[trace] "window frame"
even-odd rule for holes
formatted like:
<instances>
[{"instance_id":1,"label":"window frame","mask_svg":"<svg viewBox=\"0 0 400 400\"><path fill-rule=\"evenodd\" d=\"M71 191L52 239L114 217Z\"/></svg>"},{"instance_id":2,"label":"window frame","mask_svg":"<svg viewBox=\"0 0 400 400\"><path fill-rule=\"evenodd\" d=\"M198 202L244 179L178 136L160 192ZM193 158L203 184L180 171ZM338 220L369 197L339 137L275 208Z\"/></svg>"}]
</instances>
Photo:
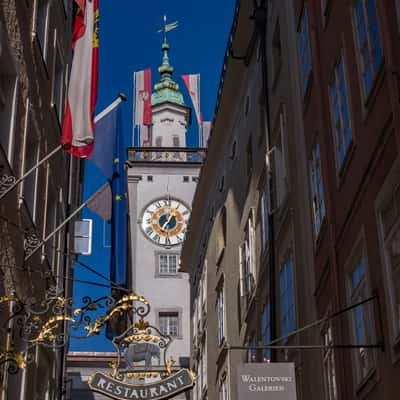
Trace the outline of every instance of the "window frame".
<instances>
[{"instance_id":1,"label":"window frame","mask_svg":"<svg viewBox=\"0 0 400 400\"><path fill-rule=\"evenodd\" d=\"M351 305L363 299L362 292L364 289L364 298L368 297L370 291L369 272L364 230L362 231L356 241L351 251L346 263L346 276L347 298ZM371 377L374 373L376 369L376 349L360 349L352 350L351 357L354 368L353 378L356 391L358 392ZM367 315L371 329L369 343L362 343L366 344L376 343L375 321L371 303L367 303L356 308L350 313L348 318L350 334L353 343L357 344L357 330L355 313L360 310ZM360 364L359 357L362 356L361 351L369 354L371 365L364 375L360 370ZM359 280L357 286L353 288L354 272L360 265L360 260L364 260L364 267L365 271L362 278L363 282ZM363 337L363 341L368 340Z\"/></svg>"},{"instance_id":2,"label":"window frame","mask_svg":"<svg viewBox=\"0 0 400 400\"><path fill-rule=\"evenodd\" d=\"M263 346L268 345L271 341L271 317L270 302L268 301L264 306L262 311L261 318L261 332L262 342ZM271 349L265 347L262 351L262 362L271 362Z\"/></svg>"},{"instance_id":3,"label":"window frame","mask_svg":"<svg viewBox=\"0 0 400 400\"><path fill-rule=\"evenodd\" d=\"M386 291L390 310L391 318L389 318L392 334L391 334L393 346L398 349L400 349L400 304L396 304L395 295L394 273L390 254L388 248L396 237L396 235L400 235L400 185L392 186L392 187L384 203L378 210L378 219L380 227L381 246L383 254L383 258L386 287L389 289ZM384 217L383 218L384 211L387 211L388 207L392 207L394 210L394 215L390 216L393 222L389 227L385 228ZM400 275L400 266L397 266L398 270L396 272ZM398 310L396 310L396 305L398 306Z\"/></svg>"},{"instance_id":4,"label":"window frame","mask_svg":"<svg viewBox=\"0 0 400 400\"><path fill-rule=\"evenodd\" d=\"M336 362L335 353L333 348L324 348L322 354L323 373L324 379L324 388L325 392L326 400L338 400L338 392ZM323 345L328 346L332 346L335 342L333 336L334 336L333 331L332 321L331 320L323 325L321 332L321 337Z\"/></svg>"},{"instance_id":5,"label":"window frame","mask_svg":"<svg viewBox=\"0 0 400 400\"><path fill-rule=\"evenodd\" d=\"M300 79L302 91L303 99L308 91L310 84L313 67L312 62L312 54L310 33L309 26L309 19L308 10L305 4L300 16L299 23L297 31L297 49L299 60ZM307 53L310 53L304 56L306 58L304 64L302 55ZM304 49L302 43L302 42L306 40ZM305 69L303 71L303 64ZM304 53L302 51L303 48Z\"/></svg>"},{"instance_id":6,"label":"window frame","mask_svg":"<svg viewBox=\"0 0 400 400\"><path fill-rule=\"evenodd\" d=\"M315 239L318 239L321 231L321 228L326 217L326 211L325 196L323 178L322 170L321 151L319 141L317 137L314 142L309 160L309 177L311 197L311 204L312 210ZM322 195L323 213L321 210L321 191ZM316 210L315 201L318 205L318 208ZM318 227L317 220L317 216L319 219L319 225ZM317 148L319 156L317 158ZM318 174L318 166L319 168L319 177Z\"/></svg>"},{"instance_id":7,"label":"window frame","mask_svg":"<svg viewBox=\"0 0 400 400\"><path fill-rule=\"evenodd\" d=\"M376 30L380 48L381 57L380 64L376 66L374 65L373 56L373 49L371 43L371 34L370 23L366 3L367 0L355 0L352 11L353 31L356 49L357 49L357 63L360 81L362 98L367 102L375 86L378 77L384 63L383 43L382 39L377 5L377 1L373 0L375 5L375 13L377 24ZM359 23L356 10L358 1L362 3L363 16L365 27L366 43L366 47L368 50L368 57L370 62L369 66L371 70L371 78L370 87L366 88L364 77L364 63L365 65L364 56L361 46L358 27Z\"/></svg>"},{"instance_id":8,"label":"window frame","mask_svg":"<svg viewBox=\"0 0 400 400\"><path fill-rule=\"evenodd\" d=\"M178 252L168 251L156 251L155 254L155 261L156 266L155 277L162 278L163 278L174 277L172 278L180 277L179 266L179 254ZM167 257L168 271L166 272L161 270L161 257ZM170 259L171 257L175 257L175 272L170 272Z\"/></svg>"},{"instance_id":9,"label":"window frame","mask_svg":"<svg viewBox=\"0 0 400 400\"><path fill-rule=\"evenodd\" d=\"M338 59L334 67L328 89L331 121L331 125L335 147L334 151L336 168L339 174L343 173L348 161L349 155L354 144L353 124L352 117L351 100L346 70L347 71L344 51L342 50ZM348 124L350 134L350 138L347 140L345 129L344 117L343 116L343 95L341 92L340 85L339 70L341 64L342 66L345 94L347 104ZM335 87L337 100L338 104L340 125L341 129L341 137L339 140L335 116L335 110L334 101L332 97L332 90L334 85ZM339 147L340 140L342 140L343 146L343 158L341 161Z\"/></svg>"},{"instance_id":10,"label":"window frame","mask_svg":"<svg viewBox=\"0 0 400 400\"><path fill-rule=\"evenodd\" d=\"M167 308L163 309L157 309L157 325L159 329L162 334L170 336L175 339L182 339L183 335L182 334L182 310L177 308ZM177 325L176 323L177 334L171 334L170 327L170 322L168 322L168 331L166 334L162 329L161 322L162 318L169 318L171 317L176 318Z\"/></svg>"},{"instance_id":11,"label":"window frame","mask_svg":"<svg viewBox=\"0 0 400 400\"><path fill-rule=\"evenodd\" d=\"M293 253L290 250L286 255L283 262L280 264L279 279L279 289L280 311L280 322L281 336L285 337L291 334L296 328L296 324L297 320L296 315L296 299L295 276L295 269ZM285 282L288 286L285 286L286 291L282 292L282 274L284 270L286 273L286 278ZM286 269L287 269L290 264L291 270L291 286L288 285L289 280ZM290 304L289 289L292 289L292 298L293 302ZM288 307L284 307L282 299L285 294L285 303ZM290 314L293 305L293 320L292 322ZM287 329L285 329L285 320L287 320Z\"/></svg>"},{"instance_id":12,"label":"window frame","mask_svg":"<svg viewBox=\"0 0 400 400\"><path fill-rule=\"evenodd\" d=\"M221 347L225 343L226 339L226 322L225 317L226 319L225 302L225 289L223 281L217 289L216 307L217 309L217 328L218 336L217 334L218 344Z\"/></svg>"}]
</instances>

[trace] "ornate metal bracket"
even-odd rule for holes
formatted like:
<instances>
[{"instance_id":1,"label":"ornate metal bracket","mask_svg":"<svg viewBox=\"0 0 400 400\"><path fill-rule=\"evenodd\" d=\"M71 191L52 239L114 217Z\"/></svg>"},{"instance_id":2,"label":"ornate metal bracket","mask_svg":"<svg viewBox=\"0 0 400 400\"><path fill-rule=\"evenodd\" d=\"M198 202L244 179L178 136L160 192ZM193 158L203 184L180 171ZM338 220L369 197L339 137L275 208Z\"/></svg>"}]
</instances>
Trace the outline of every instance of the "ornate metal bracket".
<instances>
[{"instance_id":1,"label":"ornate metal bracket","mask_svg":"<svg viewBox=\"0 0 400 400\"><path fill-rule=\"evenodd\" d=\"M0 196L1 196L5 193L16 183L16 179L14 176L8 175L4 175L0 177Z\"/></svg>"}]
</instances>

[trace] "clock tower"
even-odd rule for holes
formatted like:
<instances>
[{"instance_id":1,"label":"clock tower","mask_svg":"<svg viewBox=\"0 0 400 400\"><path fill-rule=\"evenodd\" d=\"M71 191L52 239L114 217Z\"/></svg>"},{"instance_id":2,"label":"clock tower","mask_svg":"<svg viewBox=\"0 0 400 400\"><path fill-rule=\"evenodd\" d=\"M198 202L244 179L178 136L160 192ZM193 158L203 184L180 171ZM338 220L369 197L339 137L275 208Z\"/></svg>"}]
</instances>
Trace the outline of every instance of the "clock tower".
<instances>
[{"instance_id":1,"label":"clock tower","mask_svg":"<svg viewBox=\"0 0 400 400\"><path fill-rule=\"evenodd\" d=\"M191 109L186 106L178 84L172 80L173 69L168 60L169 45L165 37L162 46L163 57L162 64L159 68L160 80L154 87L152 95L152 124L150 134L150 146L129 148L127 167L131 265L132 271L132 287L136 293L145 296L151 306L151 313L147 318L150 323L158 327L162 333L170 335L173 339L168 353L175 361L175 365L189 366L190 342L190 288L188 274L179 271L180 254L191 210L191 206L202 159L202 149L187 149L187 128L191 121Z\"/></svg>"}]
</instances>

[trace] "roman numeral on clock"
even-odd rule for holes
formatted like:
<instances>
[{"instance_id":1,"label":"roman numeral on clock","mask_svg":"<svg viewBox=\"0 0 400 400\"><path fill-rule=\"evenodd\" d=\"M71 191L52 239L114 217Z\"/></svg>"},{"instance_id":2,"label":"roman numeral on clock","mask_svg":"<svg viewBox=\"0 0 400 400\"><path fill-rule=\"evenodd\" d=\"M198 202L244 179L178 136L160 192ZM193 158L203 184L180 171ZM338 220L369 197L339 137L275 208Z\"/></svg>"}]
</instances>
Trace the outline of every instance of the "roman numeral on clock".
<instances>
[{"instance_id":1,"label":"roman numeral on clock","mask_svg":"<svg viewBox=\"0 0 400 400\"><path fill-rule=\"evenodd\" d=\"M152 228L150 227L151 226L147 227L145 231L148 236L149 234L149 236L154 232Z\"/></svg>"}]
</instances>

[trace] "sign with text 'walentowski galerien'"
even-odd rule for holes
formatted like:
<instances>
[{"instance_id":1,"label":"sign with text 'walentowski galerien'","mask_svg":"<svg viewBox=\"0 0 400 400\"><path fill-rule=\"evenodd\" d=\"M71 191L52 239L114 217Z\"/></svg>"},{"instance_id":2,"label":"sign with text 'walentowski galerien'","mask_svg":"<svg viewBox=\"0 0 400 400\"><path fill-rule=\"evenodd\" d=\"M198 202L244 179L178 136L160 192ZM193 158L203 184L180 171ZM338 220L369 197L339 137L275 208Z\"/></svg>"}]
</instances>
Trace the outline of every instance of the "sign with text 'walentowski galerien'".
<instances>
[{"instance_id":1,"label":"sign with text 'walentowski galerien'","mask_svg":"<svg viewBox=\"0 0 400 400\"><path fill-rule=\"evenodd\" d=\"M295 372L293 363L249 363L238 365L238 392L239 400L264 400L268 397L268 400L297 400L296 393Z\"/></svg>"}]
</instances>

